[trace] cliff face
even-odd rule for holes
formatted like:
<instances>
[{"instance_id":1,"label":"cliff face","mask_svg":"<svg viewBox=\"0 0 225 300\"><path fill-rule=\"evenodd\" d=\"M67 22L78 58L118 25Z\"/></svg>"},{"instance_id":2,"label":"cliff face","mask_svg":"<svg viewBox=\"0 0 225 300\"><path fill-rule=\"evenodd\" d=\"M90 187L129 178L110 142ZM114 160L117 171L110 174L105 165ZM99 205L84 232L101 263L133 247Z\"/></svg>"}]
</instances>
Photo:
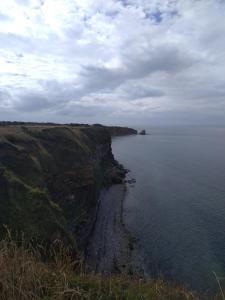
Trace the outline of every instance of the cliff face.
<instances>
[{"instance_id":1,"label":"cliff face","mask_svg":"<svg viewBox=\"0 0 225 300\"><path fill-rule=\"evenodd\" d=\"M108 131L109 131L111 136L119 136L130 135L137 134L137 130L127 127L113 126L107 126Z\"/></svg>"},{"instance_id":2,"label":"cliff face","mask_svg":"<svg viewBox=\"0 0 225 300\"><path fill-rule=\"evenodd\" d=\"M3 231L3 223L13 230L22 231L28 236L41 240L60 238L73 243L74 235L78 245L81 249L85 246L95 218L99 194L104 184L110 181L111 170L115 173L116 164L111 149L111 138L107 128L94 126L88 127L25 125L0 126L0 236Z\"/></svg>"}]
</instances>

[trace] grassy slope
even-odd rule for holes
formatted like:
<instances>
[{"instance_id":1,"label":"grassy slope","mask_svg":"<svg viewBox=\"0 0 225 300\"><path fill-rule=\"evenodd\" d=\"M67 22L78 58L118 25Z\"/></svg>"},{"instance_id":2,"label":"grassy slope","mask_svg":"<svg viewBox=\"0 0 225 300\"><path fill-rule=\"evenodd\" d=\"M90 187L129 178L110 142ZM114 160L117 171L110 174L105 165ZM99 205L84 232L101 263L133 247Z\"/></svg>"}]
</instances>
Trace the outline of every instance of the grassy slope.
<instances>
[{"instance_id":1,"label":"grassy slope","mask_svg":"<svg viewBox=\"0 0 225 300\"><path fill-rule=\"evenodd\" d=\"M64 247L59 241L55 242L48 247L48 259L43 260L43 248L40 247L41 251L24 242L20 242L20 246L11 239L10 234L0 242L0 300L7 300L50 299L74 299L105 300L149 300L153 299L158 300L197 300L198 298L181 287L175 286L161 280L147 281L121 276L104 277L99 275L87 274L83 270L81 261L79 259L75 260L71 254L69 249Z\"/></svg>"},{"instance_id":2,"label":"grassy slope","mask_svg":"<svg viewBox=\"0 0 225 300\"><path fill-rule=\"evenodd\" d=\"M47 166L52 157L40 143L35 136L41 132L37 127L33 133L28 132L19 126L13 127L0 127L0 164L1 170L0 181L1 185L0 194L1 198L0 205L0 224L5 224L17 231L23 231L28 236L40 240L46 240L53 235L54 239L58 236L64 236L72 242L72 238L66 228L66 221L62 211L59 206L50 196L45 186L44 170L42 164ZM0 234L3 230L1 225Z\"/></svg>"},{"instance_id":3,"label":"grassy slope","mask_svg":"<svg viewBox=\"0 0 225 300\"><path fill-rule=\"evenodd\" d=\"M96 201L98 193L102 186L102 182L103 178L102 173L103 166L99 165L103 159L96 157L96 145L103 143L104 149L104 129L98 128L94 129L62 126L20 126L0 126L0 224L5 224L18 231L23 231L27 236L40 240L62 238L73 243L70 230L72 222L76 219L82 235L83 228L88 232L85 227L85 222L91 224L91 215L96 206ZM0 237L3 231L2 225L0 227ZM81 211L85 212L82 220Z\"/></svg>"}]
</instances>

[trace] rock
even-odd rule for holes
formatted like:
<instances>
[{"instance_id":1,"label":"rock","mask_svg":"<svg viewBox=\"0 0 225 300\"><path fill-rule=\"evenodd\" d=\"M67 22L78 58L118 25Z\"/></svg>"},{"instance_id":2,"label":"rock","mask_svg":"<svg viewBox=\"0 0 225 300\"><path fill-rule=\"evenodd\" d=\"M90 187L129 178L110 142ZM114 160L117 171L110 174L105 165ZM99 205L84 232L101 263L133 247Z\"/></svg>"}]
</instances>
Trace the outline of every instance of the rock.
<instances>
[{"instance_id":1,"label":"rock","mask_svg":"<svg viewBox=\"0 0 225 300\"><path fill-rule=\"evenodd\" d=\"M127 173L128 173L128 170L123 167L123 165L119 164L116 160L113 167L109 168L105 174L105 184L108 186L114 184L120 184L124 182L125 182L125 178Z\"/></svg>"},{"instance_id":2,"label":"rock","mask_svg":"<svg viewBox=\"0 0 225 300\"><path fill-rule=\"evenodd\" d=\"M132 184L136 183L136 181L133 177L132 179L130 179L126 181L127 183Z\"/></svg>"},{"instance_id":3,"label":"rock","mask_svg":"<svg viewBox=\"0 0 225 300\"><path fill-rule=\"evenodd\" d=\"M146 135L146 131L145 130L141 130L139 134L142 135Z\"/></svg>"}]
</instances>

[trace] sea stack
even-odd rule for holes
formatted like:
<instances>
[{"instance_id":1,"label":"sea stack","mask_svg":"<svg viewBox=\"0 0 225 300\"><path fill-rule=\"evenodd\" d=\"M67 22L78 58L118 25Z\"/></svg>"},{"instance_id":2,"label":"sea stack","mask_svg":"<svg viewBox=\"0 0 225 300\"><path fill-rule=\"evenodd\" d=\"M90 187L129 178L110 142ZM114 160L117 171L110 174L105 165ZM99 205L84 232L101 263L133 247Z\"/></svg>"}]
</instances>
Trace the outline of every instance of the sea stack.
<instances>
[{"instance_id":1,"label":"sea stack","mask_svg":"<svg viewBox=\"0 0 225 300\"><path fill-rule=\"evenodd\" d=\"M142 135L146 135L146 130L141 130L139 134Z\"/></svg>"}]
</instances>

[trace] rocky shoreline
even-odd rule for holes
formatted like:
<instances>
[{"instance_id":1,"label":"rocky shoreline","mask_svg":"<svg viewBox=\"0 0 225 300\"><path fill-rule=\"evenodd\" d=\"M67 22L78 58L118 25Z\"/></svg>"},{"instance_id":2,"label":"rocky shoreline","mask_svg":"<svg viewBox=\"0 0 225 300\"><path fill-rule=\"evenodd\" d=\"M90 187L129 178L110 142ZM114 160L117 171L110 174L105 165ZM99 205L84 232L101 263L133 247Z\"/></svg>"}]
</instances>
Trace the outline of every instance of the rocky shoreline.
<instances>
[{"instance_id":1,"label":"rocky shoreline","mask_svg":"<svg viewBox=\"0 0 225 300\"><path fill-rule=\"evenodd\" d=\"M96 215L96 219L85 253L85 259L88 271L108 275L117 273L121 274L142 276L143 274L140 267L140 263L137 258L138 256L135 242L124 223L123 214L123 207L127 189L127 184L131 185L136 181L133 179L127 179L125 175L129 172L123 166L116 162L115 168L111 170L111 185L102 191L99 198L99 203Z\"/></svg>"},{"instance_id":2,"label":"rocky shoreline","mask_svg":"<svg viewBox=\"0 0 225 300\"><path fill-rule=\"evenodd\" d=\"M88 269L96 273L108 274L115 273L127 273L131 272L131 246L128 233L125 228L122 221L123 207L123 202L125 195L125 184L116 184L102 191L99 200L99 206L95 225L86 250L86 263Z\"/></svg>"}]
</instances>

